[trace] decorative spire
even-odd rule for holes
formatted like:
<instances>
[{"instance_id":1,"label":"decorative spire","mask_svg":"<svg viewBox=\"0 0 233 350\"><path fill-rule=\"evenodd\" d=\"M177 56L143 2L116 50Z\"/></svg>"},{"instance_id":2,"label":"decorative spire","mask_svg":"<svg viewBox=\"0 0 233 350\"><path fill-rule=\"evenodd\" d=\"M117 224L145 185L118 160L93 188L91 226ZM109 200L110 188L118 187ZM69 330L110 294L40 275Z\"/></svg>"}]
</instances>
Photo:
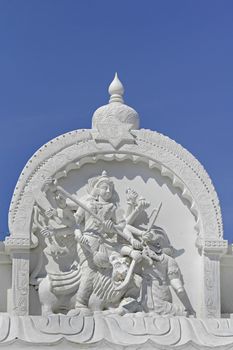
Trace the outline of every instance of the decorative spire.
<instances>
[{"instance_id":1,"label":"decorative spire","mask_svg":"<svg viewBox=\"0 0 233 350\"><path fill-rule=\"evenodd\" d=\"M124 103L123 96L124 92L124 88L121 82L118 77L117 73L115 73L115 75L114 79L110 85L108 90L110 95L110 98L109 103L118 102L123 104Z\"/></svg>"},{"instance_id":2,"label":"decorative spire","mask_svg":"<svg viewBox=\"0 0 233 350\"><path fill-rule=\"evenodd\" d=\"M103 140L108 139L110 143L114 144L114 148L118 144L121 139L125 134L123 130L135 130L139 129L139 116L137 112L131 107L125 104L123 100L124 88L116 73L114 78L108 89L110 95L110 99L108 104L100 107L94 112L92 119L92 128L99 131L99 136L95 137ZM128 133L126 139L128 140L134 136ZM119 136L116 127L119 127L122 132L119 131ZM109 129L113 130L113 136L111 133ZM108 138L108 134L111 134L111 138ZM115 143L112 139L117 140ZM108 126L112 126L111 128Z\"/></svg>"}]
</instances>

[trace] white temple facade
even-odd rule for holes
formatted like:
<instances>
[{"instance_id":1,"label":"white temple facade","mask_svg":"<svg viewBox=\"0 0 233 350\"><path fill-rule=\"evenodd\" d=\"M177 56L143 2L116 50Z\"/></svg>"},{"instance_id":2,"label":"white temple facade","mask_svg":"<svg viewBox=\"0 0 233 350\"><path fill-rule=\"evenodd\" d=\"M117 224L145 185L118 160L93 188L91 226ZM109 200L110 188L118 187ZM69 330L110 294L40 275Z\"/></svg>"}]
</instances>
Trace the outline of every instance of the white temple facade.
<instances>
[{"instance_id":1,"label":"white temple facade","mask_svg":"<svg viewBox=\"0 0 233 350\"><path fill-rule=\"evenodd\" d=\"M40 148L29 160L19 178L14 191L9 212L9 226L10 234L0 246L0 271L2 282L0 286L0 347L43 349L53 346L57 348L104 349L233 349L233 261L232 246L224 239L221 212L219 201L210 177L196 158L179 144L169 138L155 131L140 129L139 115L134 109L126 105L123 99L124 87L116 75L109 87L110 100L108 104L97 109L92 118L92 129L72 131L57 137Z\"/></svg>"}]
</instances>

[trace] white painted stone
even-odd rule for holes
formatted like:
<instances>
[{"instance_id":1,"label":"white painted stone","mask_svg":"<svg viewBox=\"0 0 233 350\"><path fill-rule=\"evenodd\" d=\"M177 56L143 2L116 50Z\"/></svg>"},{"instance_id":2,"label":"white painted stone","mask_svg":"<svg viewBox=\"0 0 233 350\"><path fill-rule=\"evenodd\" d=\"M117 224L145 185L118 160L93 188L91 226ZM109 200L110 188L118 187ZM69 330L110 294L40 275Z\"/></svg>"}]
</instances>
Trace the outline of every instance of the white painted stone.
<instances>
[{"instance_id":1,"label":"white painted stone","mask_svg":"<svg viewBox=\"0 0 233 350\"><path fill-rule=\"evenodd\" d=\"M124 88L116 74L109 88L110 98L109 104L101 107L94 113L91 130L77 130L60 136L45 145L35 153L26 165L16 185L9 213L10 236L6 238L0 253L0 270L4 283L0 288L0 311L8 313L1 315L0 346L41 346L45 349L52 345L63 348L78 344L83 348L131 348L160 349L167 345L171 348L181 346L185 349L210 347L229 348L233 343L233 327L231 319L220 319L222 313L228 318L233 312L233 265L232 254L223 236L221 212L216 192L208 175L202 166L189 152L172 140L154 131L139 129L139 118L136 111L123 103Z\"/></svg>"},{"instance_id":2,"label":"white painted stone","mask_svg":"<svg viewBox=\"0 0 233 350\"><path fill-rule=\"evenodd\" d=\"M118 128L119 137L120 137L125 127L128 127L128 129L139 129L139 117L137 112L131 107L125 105L123 100L124 88L118 77L116 72L114 79L109 87L109 91L110 97L109 104L102 106L95 111L93 115L92 122L92 128L98 130L100 134L103 129L103 135L108 136L106 133L111 126L113 130L113 134L115 134L117 126Z\"/></svg>"}]
</instances>

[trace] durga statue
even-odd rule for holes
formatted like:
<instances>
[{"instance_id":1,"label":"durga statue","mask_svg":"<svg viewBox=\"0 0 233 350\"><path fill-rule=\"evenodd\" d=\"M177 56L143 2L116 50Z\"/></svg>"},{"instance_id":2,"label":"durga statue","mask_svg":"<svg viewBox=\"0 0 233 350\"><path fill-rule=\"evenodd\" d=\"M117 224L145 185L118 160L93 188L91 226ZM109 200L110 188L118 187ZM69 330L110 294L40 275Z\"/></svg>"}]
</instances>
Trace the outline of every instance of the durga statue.
<instances>
[{"instance_id":1,"label":"durga statue","mask_svg":"<svg viewBox=\"0 0 233 350\"><path fill-rule=\"evenodd\" d=\"M150 203L131 188L125 189L126 201L126 207L124 211L119 205L119 198L114 186L113 181L104 170L101 175L88 179L86 186L86 194L81 198L76 194L71 194L62 187L58 185L58 181L50 178L45 181L44 188L35 195L35 203L33 216L32 235L37 236L42 248L40 261L31 275L32 284L37 288L42 309L42 314L63 313L73 316L81 313L87 315L97 311L105 313L115 313L122 315L129 313L151 313L158 316L173 315L195 316L195 312L192 307L185 289L180 269L173 255L173 248L164 229L154 225L162 206L162 202L157 208L152 210L147 228L143 229L137 224L140 220L140 216L150 207ZM172 299L171 288L175 291L180 302L176 304ZM44 273L42 267L44 263Z\"/></svg>"}]
</instances>

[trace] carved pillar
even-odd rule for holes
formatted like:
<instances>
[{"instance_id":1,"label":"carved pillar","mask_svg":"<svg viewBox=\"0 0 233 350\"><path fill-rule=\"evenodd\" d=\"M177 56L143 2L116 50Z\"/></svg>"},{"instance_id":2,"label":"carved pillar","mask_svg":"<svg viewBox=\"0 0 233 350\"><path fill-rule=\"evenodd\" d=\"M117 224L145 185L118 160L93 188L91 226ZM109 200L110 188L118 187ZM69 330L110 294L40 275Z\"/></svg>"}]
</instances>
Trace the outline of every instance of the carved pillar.
<instances>
[{"instance_id":1,"label":"carved pillar","mask_svg":"<svg viewBox=\"0 0 233 350\"><path fill-rule=\"evenodd\" d=\"M227 240L198 240L198 247L201 251L203 262L203 286L202 317L213 318L217 318L221 317L221 308L220 285L220 260L222 256L227 252L228 242Z\"/></svg>"},{"instance_id":2,"label":"carved pillar","mask_svg":"<svg viewBox=\"0 0 233 350\"><path fill-rule=\"evenodd\" d=\"M11 314L20 316L29 315L29 250L30 245L29 239L22 237L11 237L6 237L5 243L6 251L11 254L12 262L12 286L11 293L9 296L11 300L8 303L10 310L8 310Z\"/></svg>"}]
</instances>

